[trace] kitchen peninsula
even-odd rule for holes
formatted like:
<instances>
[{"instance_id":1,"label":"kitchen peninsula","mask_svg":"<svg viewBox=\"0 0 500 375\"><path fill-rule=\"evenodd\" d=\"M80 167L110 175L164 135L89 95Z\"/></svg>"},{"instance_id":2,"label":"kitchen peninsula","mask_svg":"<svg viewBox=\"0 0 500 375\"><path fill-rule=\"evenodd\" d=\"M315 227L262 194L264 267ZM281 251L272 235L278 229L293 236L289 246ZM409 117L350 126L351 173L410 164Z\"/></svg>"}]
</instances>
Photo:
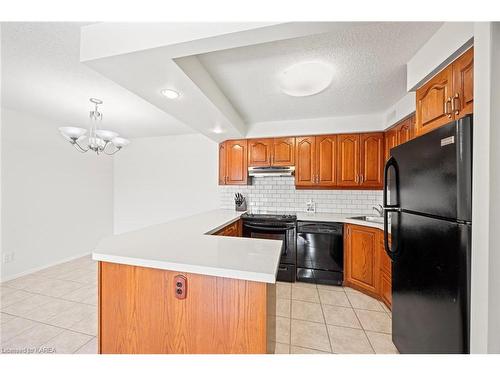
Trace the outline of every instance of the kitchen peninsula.
<instances>
[{"instance_id":1,"label":"kitchen peninsula","mask_svg":"<svg viewBox=\"0 0 500 375\"><path fill-rule=\"evenodd\" d=\"M178 220L108 237L100 241L93 254L93 259L99 261L99 330L98 353L193 353L266 353L270 348L275 330L272 316L268 316L267 311L274 311L275 295L274 287L282 243L278 241L210 235L216 234L229 225L237 222L241 214L230 210L215 210Z\"/></svg>"}]
</instances>

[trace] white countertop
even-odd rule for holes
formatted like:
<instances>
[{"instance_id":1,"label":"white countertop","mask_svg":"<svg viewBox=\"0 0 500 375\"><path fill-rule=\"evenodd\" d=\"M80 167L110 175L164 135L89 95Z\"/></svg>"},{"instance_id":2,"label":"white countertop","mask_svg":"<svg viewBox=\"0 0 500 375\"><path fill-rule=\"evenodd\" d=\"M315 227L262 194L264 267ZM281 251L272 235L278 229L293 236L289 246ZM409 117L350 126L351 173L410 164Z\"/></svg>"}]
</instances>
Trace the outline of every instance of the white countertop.
<instances>
[{"instance_id":1,"label":"white countertop","mask_svg":"<svg viewBox=\"0 0 500 375\"><path fill-rule=\"evenodd\" d=\"M225 209L219 209L133 231L107 237L101 240L92 254L93 260L176 271L270 283L275 283L281 252L282 241L275 240L209 235L238 220L243 213ZM310 213L298 212L297 221L315 221L348 223L383 229L383 224L348 218L360 214L348 214Z\"/></svg>"},{"instance_id":2,"label":"white countertop","mask_svg":"<svg viewBox=\"0 0 500 375\"><path fill-rule=\"evenodd\" d=\"M297 221L308 221L331 222L347 223L352 224L359 225L376 228L384 230L384 226L383 223L380 223L362 220L350 219L350 217L363 216L362 214L349 214L319 213L315 213L297 212ZM389 229L390 232L390 226Z\"/></svg>"},{"instance_id":3,"label":"white countertop","mask_svg":"<svg viewBox=\"0 0 500 375\"><path fill-rule=\"evenodd\" d=\"M94 260L145 267L231 278L270 283L275 283L281 253L282 241L275 240L219 236L209 235L239 219L242 213L231 210L219 209L121 234L110 236L101 240L92 255Z\"/></svg>"}]
</instances>

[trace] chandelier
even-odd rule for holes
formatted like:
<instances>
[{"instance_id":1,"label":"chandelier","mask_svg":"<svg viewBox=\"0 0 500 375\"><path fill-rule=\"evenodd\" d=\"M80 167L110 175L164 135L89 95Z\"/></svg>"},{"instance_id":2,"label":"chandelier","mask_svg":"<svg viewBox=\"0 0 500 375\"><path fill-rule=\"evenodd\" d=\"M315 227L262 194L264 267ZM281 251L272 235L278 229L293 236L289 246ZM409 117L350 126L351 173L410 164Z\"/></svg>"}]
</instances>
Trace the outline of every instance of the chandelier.
<instances>
[{"instance_id":1,"label":"chandelier","mask_svg":"<svg viewBox=\"0 0 500 375\"><path fill-rule=\"evenodd\" d=\"M124 138L118 136L119 134L113 131L100 129L100 123L102 122L103 114L98 110L98 106L102 104L102 100L94 98L90 98L90 102L94 104L94 110L90 110L90 119L91 123L88 136L87 135L87 129L76 127L61 127L59 130L64 138L68 140L77 150L83 153L91 150L99 154L103 153L107 155L112 155L114 154L130 143L130 141Z\"/></svg>"}]
</instances>

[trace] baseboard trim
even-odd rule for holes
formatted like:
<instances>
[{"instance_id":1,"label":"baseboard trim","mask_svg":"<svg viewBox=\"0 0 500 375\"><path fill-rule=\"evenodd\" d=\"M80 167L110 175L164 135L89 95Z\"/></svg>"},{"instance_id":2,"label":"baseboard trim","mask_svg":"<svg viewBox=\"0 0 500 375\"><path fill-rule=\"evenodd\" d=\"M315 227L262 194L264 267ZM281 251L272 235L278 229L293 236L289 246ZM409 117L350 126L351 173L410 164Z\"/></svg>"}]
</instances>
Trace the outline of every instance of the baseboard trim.
<instances>
[{"instance_id":1,"label":"baseboard trim","mask_svg":"<svg viewBox=\"0 0 500 375\"><path fill-rule=\"evenodd\" d=\"M37 267L3 278L2 276L1 281L2 283L7 282L14 279L31 274L50 267L54 266L71 261L78 258L91 254L91 252L86 252L81 254L70 256L72 257L65 258L52 263Z\"/></svg>"}]
</instances>

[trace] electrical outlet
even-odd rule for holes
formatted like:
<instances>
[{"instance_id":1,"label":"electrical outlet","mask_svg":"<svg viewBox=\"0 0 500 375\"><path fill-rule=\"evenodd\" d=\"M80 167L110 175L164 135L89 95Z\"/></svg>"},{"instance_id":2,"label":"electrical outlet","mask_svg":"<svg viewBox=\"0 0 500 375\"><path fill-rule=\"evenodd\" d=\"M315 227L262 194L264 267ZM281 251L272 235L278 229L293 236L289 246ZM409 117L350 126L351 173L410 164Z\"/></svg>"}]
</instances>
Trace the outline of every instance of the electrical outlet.
<instances>
[{"instance_id":1,"label":"electrical outlet","mask_svg":"<svg viewBox=\"0 0 500 375\"><path fill-rule=\"evenodd\" d=\"M11 253L7 253L3 254L3 262L4 264L13 262L15 258L14 255L16 254L13 252L9 252Z\"/></svg>"}]
</instances>

